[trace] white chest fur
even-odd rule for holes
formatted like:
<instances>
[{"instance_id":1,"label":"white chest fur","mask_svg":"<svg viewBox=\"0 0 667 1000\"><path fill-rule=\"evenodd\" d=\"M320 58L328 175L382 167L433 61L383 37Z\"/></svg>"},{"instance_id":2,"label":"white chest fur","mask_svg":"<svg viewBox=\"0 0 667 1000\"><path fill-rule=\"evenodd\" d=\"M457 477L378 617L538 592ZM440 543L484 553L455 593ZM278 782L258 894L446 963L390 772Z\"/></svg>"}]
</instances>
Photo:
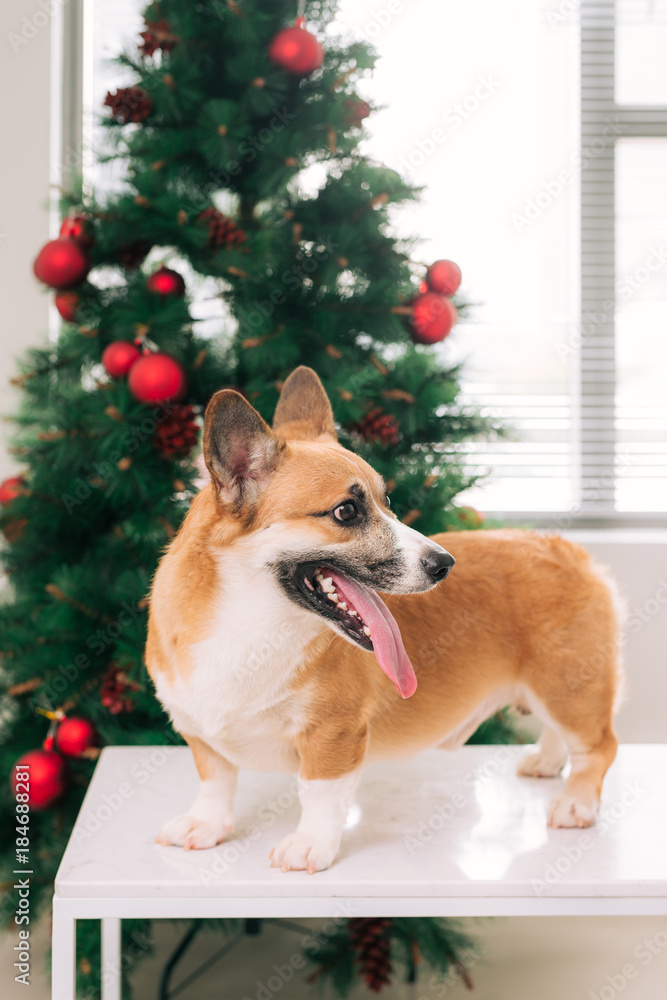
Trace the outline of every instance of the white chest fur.
<instances>
[{"instance_id":1,"label":"white chest fur","mask_svg":"<svg viewBox=\"0 0 667 1000\"><path fill-rule=\"evenodd\" d=\"M298 769L298 759L293 748L293 738L301 727L304 698L295 693L291 682L305 661L306 647L322 629L322 624L315 615L299 608L282 591L271 571L261 564L258 569L250 551L221 559L220 595L213 610L209 635L189 648L191 664L170 683L162 677L156 681L157 694L181 733L200 737L238 766L270 771Z\"/></svg>"}]
</instances>

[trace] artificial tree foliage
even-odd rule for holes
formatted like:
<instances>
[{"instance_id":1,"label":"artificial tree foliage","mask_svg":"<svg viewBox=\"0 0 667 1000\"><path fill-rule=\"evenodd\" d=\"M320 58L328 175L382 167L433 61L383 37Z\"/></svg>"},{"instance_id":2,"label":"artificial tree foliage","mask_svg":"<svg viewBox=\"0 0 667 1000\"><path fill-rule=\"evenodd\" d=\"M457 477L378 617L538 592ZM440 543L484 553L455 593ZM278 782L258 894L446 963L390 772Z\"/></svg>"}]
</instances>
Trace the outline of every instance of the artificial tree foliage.
<instances>
[{"instance_id":1,"label":"artificial tree foliage","mask_svg":"<svg viewBox=\"0 0 667 1000\"><path fill-rule=\"evenodd\" d=\"M97 159L124 163L124 181L113 192L69 193L63 207L85 217L93 269L75 292L75 321L63 323L58 340L26 354L15 380L24 390L12 452L23 469L20 494L2 509L6 582L0 616L2 775L3 917L12 919L15 820L8 778L19 755L42 745L48 725L43 713L60 709L92 719L102 745L180 742L154 695L143 661L149 584L162 550L179 528L201 473L194 454L165 454L156 430L188 404L200 415L214 390L235 386L270 421L283 380L298 363L316 369L332 402L342 444L360 453L387 478L396 515L426 533L477 526L476 514L455 504L455 497L473 482L462 465L461 443L499 430L459 400L459 371L442 350L414 344L410 336L410 303L418 293L426 268L414 261L415 243L391 235L392 210L418 195L397 173L363 154L359 83L373 68L374 55L365 43L343 43L327 30L336 15L336 0L306 2L307 26L325 46L324 65L308 76L293 75L268 60L269 42L297 13L294 0L161 0L145 9L146 30L118 60L140 90L112 92L104 109L105 145ZM31 815L33 915L51 891L53 877L94 766L94 752L69 761L71 780L67 794L53 807ZM125 378L109 378L100 360L109 343L136 338L144 350L167 352L181 362L189 384L184 400L147 405L134 397ZM455 959L461 940L453 930L446 950L447 924L413 928L440 973ZM83 921L79 930L81 995L97 996L98 929ZM147 288L147 277L166 262L186 278L186 296L159 296ZM201 335L196 304L208 295L219 300L217 332ZM369 413L392 418L388 438L367 433ZM484 726L487 741L510 738L504 716ZM143 923L125 928L124 948L132 949L132 934L146 933ZM402 925L388 936L402 947L413 932ZM354 962L333 977L346 990Z\"/></svg>"}]
</instances>

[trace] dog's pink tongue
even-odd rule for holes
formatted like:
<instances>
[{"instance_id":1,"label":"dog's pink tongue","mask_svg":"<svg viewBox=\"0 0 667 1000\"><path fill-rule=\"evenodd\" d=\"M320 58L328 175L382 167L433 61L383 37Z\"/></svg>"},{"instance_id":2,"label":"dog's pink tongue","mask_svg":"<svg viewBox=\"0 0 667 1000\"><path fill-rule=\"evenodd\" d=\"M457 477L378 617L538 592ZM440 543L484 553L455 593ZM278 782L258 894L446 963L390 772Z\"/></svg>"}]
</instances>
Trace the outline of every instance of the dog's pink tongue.
<instances>
[{"instance_id":1,"label":"dog's pink tongue","mask_svg":"<svg viewBox=\"0 0 667 1000\"><path fill-rule=\"evenodd\" d=\"M376 658L382 670L394 683L401 697L408 698L416 691L417 681L412 665L405 649L398 625L388 608L375 592L337 573L326 570L332 578L337 590L357 612L371 631L373 646Z\"/></svg>"}]
</instances>

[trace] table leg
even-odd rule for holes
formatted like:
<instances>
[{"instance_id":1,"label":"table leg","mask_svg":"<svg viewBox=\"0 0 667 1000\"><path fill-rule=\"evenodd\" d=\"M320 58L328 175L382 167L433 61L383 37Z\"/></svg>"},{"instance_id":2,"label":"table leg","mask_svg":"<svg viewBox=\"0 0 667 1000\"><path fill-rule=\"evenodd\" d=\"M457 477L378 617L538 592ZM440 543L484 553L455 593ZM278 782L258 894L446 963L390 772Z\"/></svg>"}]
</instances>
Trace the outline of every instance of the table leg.
<instances>
[{"instance_id":1,"label":"table leg","mask_svg":"<svg viewBox=\"0 0 667 1000\"><path fill-rule=\"evenodd\" d=\"M68 910L65 901L54 895L53 904L52 952L52 1000L75 1000L76 922L74 918Z\"/></svg>"},{"instance_id":2,"label":"table leg","mask_svg":"<svg viewBox=\"0 0 667 1000\"><path fill-rule=\"evenodd\" d=\"M121 960L121 918L107 917L101 919L101 943L102 985L101 994L102 1000L121 1000L122 979Z\"/></svg>"}]
</instances>

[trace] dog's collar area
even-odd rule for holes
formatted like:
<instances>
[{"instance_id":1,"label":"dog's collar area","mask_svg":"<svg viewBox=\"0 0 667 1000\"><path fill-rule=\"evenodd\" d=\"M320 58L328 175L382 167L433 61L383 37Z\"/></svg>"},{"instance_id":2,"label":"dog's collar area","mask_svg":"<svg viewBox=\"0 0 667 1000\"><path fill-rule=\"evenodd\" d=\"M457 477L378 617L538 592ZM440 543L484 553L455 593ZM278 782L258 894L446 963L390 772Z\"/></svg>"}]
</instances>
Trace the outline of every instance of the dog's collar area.
<instances>
[{"instance_id":1,"label":"dog's collar area","mask_svg":"<svg viewBox=\"0 0 667 1000\"><path fill-rule=\"evenodd\" d=\"M327 566L308 564L302 564L296 570L296 584L307 599L310 606L319 613L342 626L347 634L359 645L366 650L374 650L371 630L347 597L337 589L333 581L330 570Z\"/></svg>"}]
</instances>

